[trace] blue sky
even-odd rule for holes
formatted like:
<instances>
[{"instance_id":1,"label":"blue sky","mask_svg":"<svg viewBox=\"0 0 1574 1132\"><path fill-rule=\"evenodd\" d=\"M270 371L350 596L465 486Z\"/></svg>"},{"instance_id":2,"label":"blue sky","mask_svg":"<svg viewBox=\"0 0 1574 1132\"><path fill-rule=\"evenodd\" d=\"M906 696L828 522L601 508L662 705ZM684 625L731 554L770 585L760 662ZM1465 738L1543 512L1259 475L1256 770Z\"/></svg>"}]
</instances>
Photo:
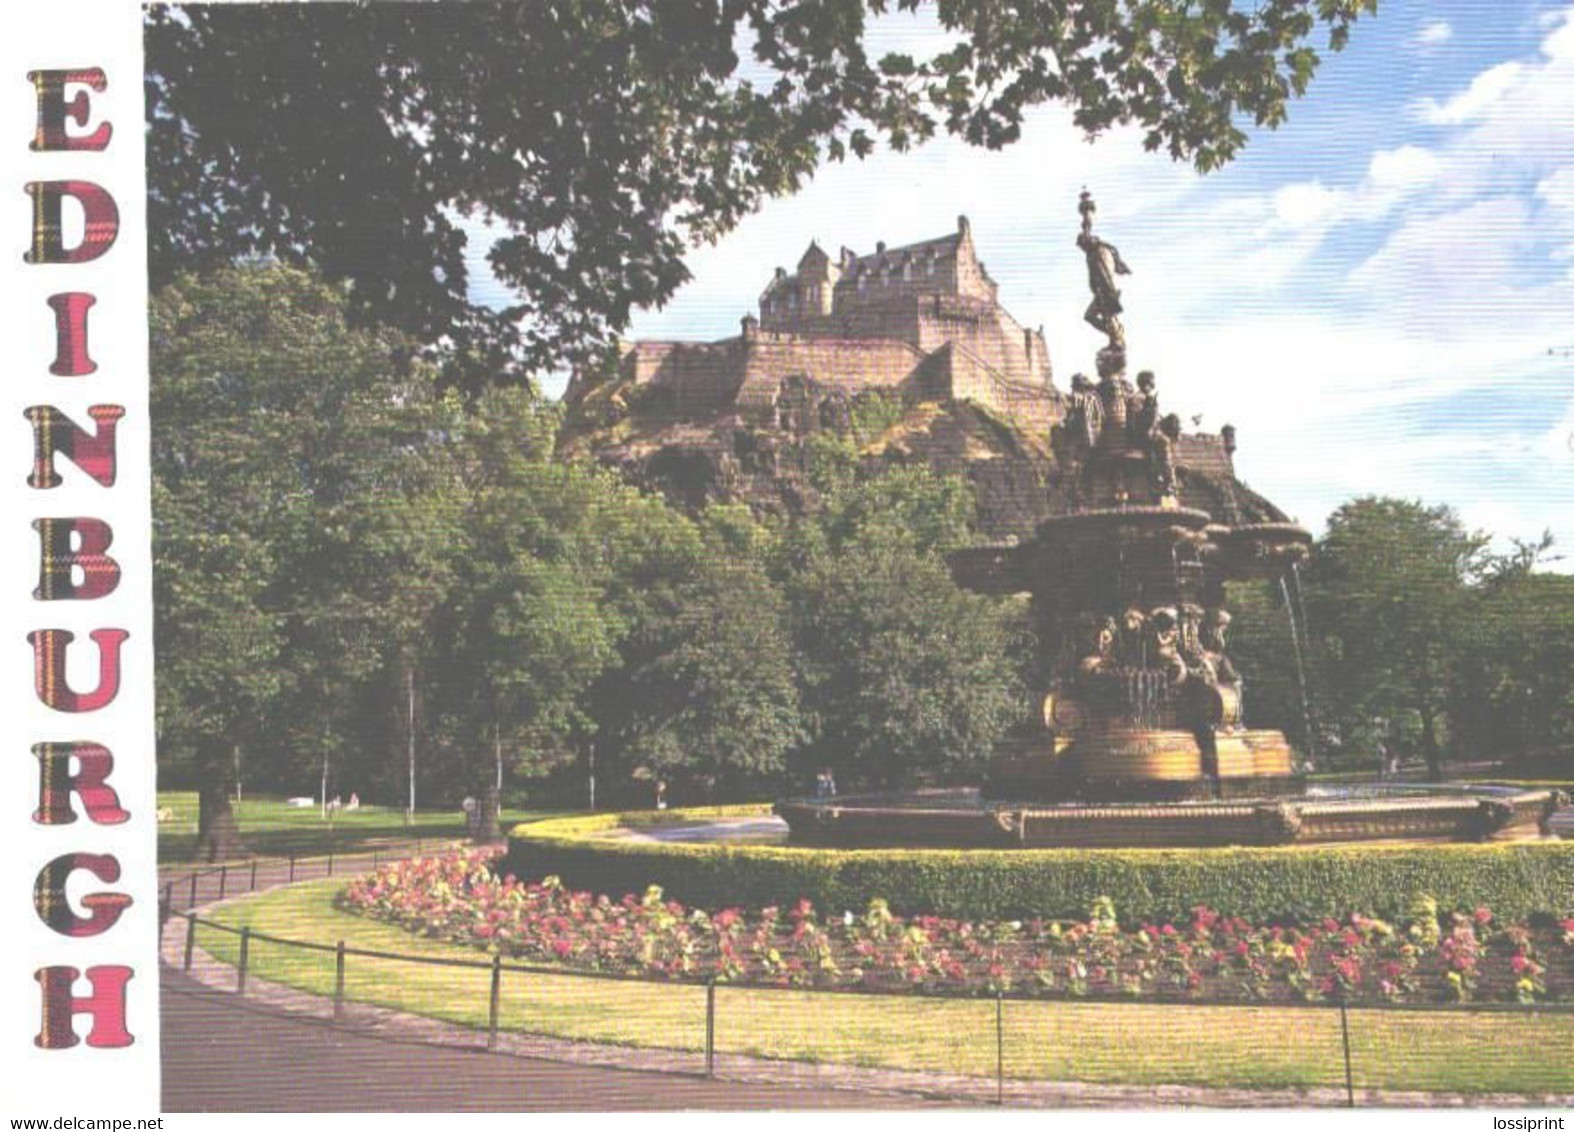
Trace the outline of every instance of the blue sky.
<instances>
[{"instance_id":1,"label":"blue sky","mask_svg":"<svg viewBox=\"0 0 1574 1132\"><path fill-rule=\"evenodd\" d=\"M777 263L791 267L811 239L864 251L946 233L964 212L1005 304L1022 323L1044 326L1058 385L1091 366L1099 338L1079 317L1087 301L1083 264L1075 247L1077 191L1085 184L1099 201L1098 228L1133 267L1124 294L1132 367L1155 369L1166 408L1239 428L1241 476L1315 530L1340 502L1362 493L1393 494L1453 505L1469 525L1506 537L1552 530L1567 557L1553 568L1574 570L1574 4L1513 0L1383 1L1379 14L1358 23L1346 52L1328 56L1308 92L1278 131L1256 131L1241 158L1207 177L1142 149L1135 131L1117 131L1088 144L1060 106L1039 109L1017 145L991 154L945 138L911 153L827 167L796 197L770 202L720 244L693 252L694 279L663 309L640 314L630 336L709 339L734 335ZM923 50L935 34L925 18L892 17L876 31L892 47Z\"/></svg>"}]
</instances>

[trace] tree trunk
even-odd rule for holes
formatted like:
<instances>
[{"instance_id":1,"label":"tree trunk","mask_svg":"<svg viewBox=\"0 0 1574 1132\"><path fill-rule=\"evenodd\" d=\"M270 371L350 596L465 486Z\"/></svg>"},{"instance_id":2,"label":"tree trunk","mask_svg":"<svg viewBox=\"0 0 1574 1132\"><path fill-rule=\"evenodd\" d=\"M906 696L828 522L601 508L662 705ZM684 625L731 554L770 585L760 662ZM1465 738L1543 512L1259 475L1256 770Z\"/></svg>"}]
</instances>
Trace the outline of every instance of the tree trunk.
<instances>
[{"instance_id":1,"label":"tree trunk","mask_svg":"<svg viewBox=\"0 0 1574 1132\"><path fill-rule=\"evenodd\" d=\"M229 784L222 776L208 775L199 789L198 854L202 859L210 862L243 856L246 852L230 800Z\"/></svg>"},{"instance_id":2,"label":"tree trunk","mask_svg":"<svg viewBox=\"0 0 1574 1132\"><path fill-rule=\"evenodd\" d=\"M1428 781L1441 782L1443 778L1441 763L1441 753L1437 737L1434 713L1428 708L1424 708L1420 711L1422 722L1423 751L1427 766Z\"/></svg>"},{"instance_id":3,"label":"tree trunk","mask_svg":"<svg viewBox=\"0 0 1574 1132\"><path fill-rule=\"evenodd\" d=\"M407 654L403 664L403 679L405 694L405 713L404 722L407 762L407 804L405 814L405 824L413 826L415 818L416 798L416 678L414 661Z\"/></svg>"},{"instance_id":4,"label":"tree trunk","mask_svg":"<svg viewBox=\"0 0 1574 1132\"><path fill-rule=\"evenodd\" d=\"M474 837L475 844L492 844L502 839L500 823L500 794L495 781L482 791L478 803L478 815Z\"/></svg>"}]
</instances>

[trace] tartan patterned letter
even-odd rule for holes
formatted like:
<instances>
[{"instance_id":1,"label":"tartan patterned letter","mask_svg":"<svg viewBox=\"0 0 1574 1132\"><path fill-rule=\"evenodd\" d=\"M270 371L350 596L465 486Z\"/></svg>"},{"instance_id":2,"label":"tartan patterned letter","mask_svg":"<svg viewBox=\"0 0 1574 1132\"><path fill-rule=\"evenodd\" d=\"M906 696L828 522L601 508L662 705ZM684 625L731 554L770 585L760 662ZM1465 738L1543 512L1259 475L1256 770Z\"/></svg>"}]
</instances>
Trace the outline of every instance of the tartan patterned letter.
<instances>
[{"instance_id":1,"label":"tartan patterned letter","mask_svg":"<svg viewBox=\"0 0 1574 1132\"><path fill-rule=\"evenodd\" d=\"M38 109L37 129L30 148L35 151L83 150L102 151L108 146L113 127L105 121L89 134L74 137L66 132L66 122L68 118L80 127L86 127L89 117L89 97L86 91L79 91L69 102L64 98L67 84L83 85L96 92L103 92L107 86L104 72L98 68L31 71L27 76L35 87Z\"/></svg>"},{"instance_id":2,"label":"tartan patterned letter","mask_svg":"<svg viewBox=\"0 0 1574 1132\"><path fill-rule=\"evenodd\" d=\"M69 292L52 295L47 302L56 315L57 347L56 360L50 365L50 373L56 376L85 376L96 371L98 365L89 357L87 334L87 312L96 302L95 296L81 292Z\"/></svg>"},{"instance_id":3,"label":"tartan patterned letter","mask_svg":"<svg viewBox=\"0 0 1574 1132\"><path fill-rule=\"evenodd\" d=\"M84 263L96 259L109 250L118 235L118 209L111 195L98 185L84 181L27 182L25 189L33 198L32 249L23 255L25 261L32 264ZM65 196L73 196L83 208L84 230L82 242L73 248L65 248L62 220L62 201Z\"/></svg>"},{"instance_id":4,"label":"tartan patterned letter","mask_svg":"<svg viewBox=\"0 0 1574 1132\"><path fill-rule=\"evenodd\" d=\"M81 972L72 967L49 967L36 970L35 977L42 989L42 1027L34 1041L37 1046L48 1049L65 1049L77 1045L79 1040L73 1031L72 1020L76 1013L89 1013L94 1021L86 1043L94 1048L120 1048L132 1044L133 1038L126 1028L126 985L133 976L132 968L125 966L99 966L90 968L85 972L92 986L92 993L85 998L73 997L73 983Z\"/></svg>"},{"instance_id":5,"label":"tartan patterned letter","mask_svg":"<svg viewBox=\"0 0 1574 1132\"><path fill-rule=\"evenodd\" d=\"M77 693L68 686L66 671L66 651L75 635L67 630L47 629L28 633L28 640L33 645L35 658L35 688L39 697L46 705L59 711L77 713L95 711L110 703L118 693L120 644L130 635L123 629L96 629L88 635L99 645L99 683L93 692Z\"/></svg>"},{"instance_id":6,"label":"tartan patterned letter","mask_svg":"<svg viewBox=\"0 0 1574 1132\"><path fill-rule=\"evenodd\" d=\"M118 563L105 553L113 540L113 533L109 524L98 519L80 518L46 518L34 520L32 525L40 537L40 564L39 585L32 595L39 600L93 600L111 593L118 585L121 572ZM73 567L82 569L83 576L80 584L73 579ZM72 544L74 536L79 540L74 549Z\"/></svg>"},{"instance_id":7,"label":"tartan patterned letter","mask_svg":"<svg viewBox=\"0 0 1574 1132\"><path fill-rule=\"evenodd\" d=\"M112 927L133 901L129 894L109 892L96 892L82 896L81 904L88 912L87 916L78 915L69 903L65 889L72 874L80 870L89 872L100 881L112 883L120 879L121 869L117 858L107 854L70 853L56 858L45 866L37 876L34 892L35 910L42 921L59 934L82 938L98 935Z\"/></svg>"},{"instance_id":8,"label":"tartan patterned letter","mask_svg":"<svg viewBox=\"0 0 1574 1132\"><path fill-rule=\"evenodd\" d=\"M106 782L114 767L114 757L107 748L92 742L46 743L33 744L32 751L40 764L39 806L32 816L34 823L45 825L62 825L76 822L77 816L69 797L75 793L87 815L94 823L102 825L119 824L129 819L129 813L120 806L117 792ZM70 764L73 757L78 760L78 770L72 774Z\"/></svg>"},{"instance_id":9,"label":"tartan patterned letter","mask_svg":"<svg viewBox=\"0 0 1574 1132\"><path fill-rule=\"evenodd\" d=\"M88 414L95 423L95 432L90 434L76 425L54 406L32 406L23 412L33 426L35 449L34 470L28 478L29 486L41 489L57 487L63 482L55 470L54 459L56 452L66 457L104 487L114 485L116 472L115 443L116 424L126 411L119 405L95 405L88 408Z\"/></svg>"}]
</instances>

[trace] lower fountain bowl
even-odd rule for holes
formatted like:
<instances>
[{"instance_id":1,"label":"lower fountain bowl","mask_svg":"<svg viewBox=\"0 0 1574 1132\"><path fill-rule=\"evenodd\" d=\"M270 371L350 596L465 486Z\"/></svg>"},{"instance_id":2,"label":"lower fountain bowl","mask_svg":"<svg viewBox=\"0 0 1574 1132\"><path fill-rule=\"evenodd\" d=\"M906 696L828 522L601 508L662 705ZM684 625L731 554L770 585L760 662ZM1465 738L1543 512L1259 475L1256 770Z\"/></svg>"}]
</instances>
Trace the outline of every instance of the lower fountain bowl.
<instances>
[{"instance_id":1,"label":"lower fountain bowl","mask_svg":"<svg viewBox=\"0 0 1574 1132\"><path fill-rule=\"evenodd\" d=\"M789 826L791 843L816 846L857 847L1105 848L1303 845L1379 841L1472 841L1533 839L1548 836L1552 817L1567 800L1559 791L1470 785L1330 787L1270 792L1278 784L1256 780L1256 796L1242 783L1243 797L1169 802L1106 802L1073 800L1045 803L985 799L977 790L950 790L779 801L774 810Z\"/></svg>"}]
</instances>

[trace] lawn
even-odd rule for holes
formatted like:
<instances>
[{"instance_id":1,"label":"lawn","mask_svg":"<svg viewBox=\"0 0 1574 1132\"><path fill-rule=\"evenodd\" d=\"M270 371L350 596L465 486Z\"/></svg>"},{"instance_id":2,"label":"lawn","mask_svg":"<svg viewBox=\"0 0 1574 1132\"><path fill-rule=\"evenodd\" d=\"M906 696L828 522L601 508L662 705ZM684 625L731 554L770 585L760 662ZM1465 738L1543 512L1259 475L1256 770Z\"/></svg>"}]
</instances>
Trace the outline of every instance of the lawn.
<instances>
[{"instance_id":1,"label":"lawn","mask_svg":"<svg viewBox=\"0 0 1574 1132\"><path fill-rule=\"evenodd\" d=\"M235 806L237 819L249 855L317 855L367 849L396 840L459 838L466 837L464 814L456 807L448 810L416 811L414 825L406 824L404 809L363 804L358 811L341 810L331 819L324 818L319 807L293 807L280 797L248 797ZM158 807L171 813L169 819L159 824L158 855L161 864L195 861L198 801L195 791L159 791ZM547 816L544 812L509 810L502 815L503 827Z\"/></svg>"},{"instance_id":2,"label":"lawn","mask_svg":"<svg viewBox=\"0 0 1574 1132\"><path fill-rule=\"evenodd\" d=\"M1221 1087L1343 1087L1344 1071L1337 1011L1275 1007L1162 1005L1153 1003L1008 1001L1004 1005L1005 1072L1008 1078L1130 1084L1176 1083ZM717 992L717 1052L990 1077L995 1073L994 1002L722 988ZM1509 1093L1574 1092L1574 1014L1360 1011L1349 1012L1356 1088ZM571 975L507 973L503 979L500 1017L502 1028L584 1040L695 1051L703 1047L706 996L703 987L594 979ZM215 910L221 922L279 936L412 955L486 961L483 953L421 937L335 909L331 903L343 880L327 880L249 897ZM351 956L346 966L346 992L353 999L479 1028L487 1021L489 973ZM333 992L333 956L253 940L249 958L254 975L324 995ZM238 936L202 928L197 943L229 963L238 957Z\"/></svg>"}]
</instances>

